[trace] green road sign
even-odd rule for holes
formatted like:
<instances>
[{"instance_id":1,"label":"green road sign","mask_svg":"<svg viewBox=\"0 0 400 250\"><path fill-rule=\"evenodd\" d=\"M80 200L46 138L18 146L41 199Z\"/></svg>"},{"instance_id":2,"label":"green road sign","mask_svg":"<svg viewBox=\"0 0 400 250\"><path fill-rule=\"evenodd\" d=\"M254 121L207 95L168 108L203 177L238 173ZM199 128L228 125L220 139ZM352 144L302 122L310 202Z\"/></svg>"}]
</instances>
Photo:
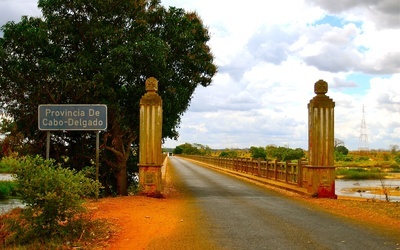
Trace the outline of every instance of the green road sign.
<instances>
[{"instance_id":1,"label":"green road sign","mask_svg":"<svg viewBox=\"0 0 400 250\"><path fill-rule=\"evenodd\" d=\"M78 131L87 130L93 131L98 130L105 130L107 127L107 106L100 104L61 104L59 105L45 104L43 105L39 105L38 110L38 124L39 130L44 130L48 131L53 130L74 130Z\"/></svg>"}]
</instances>

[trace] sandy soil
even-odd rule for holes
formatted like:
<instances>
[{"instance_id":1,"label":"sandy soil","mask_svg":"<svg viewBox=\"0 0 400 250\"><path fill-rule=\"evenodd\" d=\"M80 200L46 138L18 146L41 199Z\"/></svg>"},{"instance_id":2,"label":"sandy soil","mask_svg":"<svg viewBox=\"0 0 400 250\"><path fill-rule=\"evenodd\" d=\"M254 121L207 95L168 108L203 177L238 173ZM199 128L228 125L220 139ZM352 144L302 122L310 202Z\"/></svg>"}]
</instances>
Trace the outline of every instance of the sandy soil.
<instances>
[{"instance_id":1,"label":"sandy soil","mask_svg":"<svg viewBox=\"0 0 400 250\"><path fill-rule=\"evenodd\" d=\"M141 196L133 196L109 198L105 198L90 202L87 205L93 219L105 219L109 222L110 228L110 233L108 237L99 242L97 249L122 250L129 249L203 249L218 249L212 241L212 237L203 225L204 217L194 204L193 199L189 194L183 192L180 186L182 185L172 172L168 172L166 182L164 188L165 197L160 199Z\"/></svg>"},{"instance_id":2,"label":"sandy soil","mask_svg":"<svg viewBox=\"0 0 400 250\"><path fill-rule=\"evenodd\" d=\"M212 236L204 227L202 215L188 193L183 193L180 182L174 177L174 173L169 171L165 186L165 198L158 199L140 196L132 196L100 199L89 203L88 207L94 219L106 219L110 224L110 233L108 237L100 242L97 249L121 250L126 249L219 249L212 241ZM290 196L297 201L349 219L356 222L366 224L370 227L395 237L400 237L400 204L383 202L352 199L319 199L307 197L286 191L275 189L284 195Z\"/></svg>"}]
</instances>

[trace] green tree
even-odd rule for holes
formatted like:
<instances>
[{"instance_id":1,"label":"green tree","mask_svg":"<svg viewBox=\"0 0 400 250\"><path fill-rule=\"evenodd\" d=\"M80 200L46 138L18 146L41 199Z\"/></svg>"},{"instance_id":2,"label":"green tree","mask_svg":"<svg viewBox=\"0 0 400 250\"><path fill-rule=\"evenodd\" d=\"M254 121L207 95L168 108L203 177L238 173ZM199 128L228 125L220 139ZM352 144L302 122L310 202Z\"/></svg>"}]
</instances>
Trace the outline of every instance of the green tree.
<instances>
[{"instance_id":1,"label":"green tree","mask_svg":"<svg viewBox=\"0 0 400 250\"><path fill-rule=\"evenodd\" d=\"M238 153L237 151L226 149L228 150L222 151L219 155L219 157L231 158L235 158L238 157Z\"/></svg>"},{"instance_id":2,"label":"green tree","mask_svg":"<svg viewBox=\"0 0 400 250\"><path fill-rule=\"evenodd\" d=\"M342 146L338 146L335 148L335 152L339 153L343 155L348 155L349 151L346 147L341 145Z\"/></svg>"},{"instance_id":3,"label":"green tree","mask_svg":"<svg viewBox=\"0 0 400 250\"><path fill-rule=\"evenodd\" d=\"M344 146L344 141L337 138L335 138L334 141L334 146L335 150L338 146Z\"/></svg>"},{"instance_id":4,"label":"green tree","mask_svg":"<svg viewBox=\"0 0 400 250\"><path fill-rule=\"evenodd\" d=\"M390 152L391 152L394 156L399 149L399 146L395 144L390 144L392 145L389 145Z\"/></svg>"},{"instance_id":5,"label":"green tree","mask_svg":"<svg viewBox=\"0 0 400 250\"><path fill-rule=\"evenodd\" d=\"M261 159L265 160L267 156L266 151L263 147L255 147L254 146L250 147L251 158L252 157L254 159L263 158Z\"/></svg>"},{"instance_id":6,"label":"green tree","mask_svg":"<svg viewBox=\"0 0 400 250\"><path fill-rule=\"evenodd\" d=\"M210 38L207 30L196 13L173 7L167 9L162 7L159 0L117 0L113 1L91 0L64 1L50 0L39 0L38 5L42 12L41 18L23 16L19 23L9 22L1 28L4 34L0 41L0 103L3 113L11 117L17 132L22 133L33 154L44 154L46 135L37 129L37 109L39 104L106 104L108 108L108 129L102 133L102 165L113 174L113 179L116 183L118 195L127 195L127 162L136 167L139 126L139 101L145 92L144 83L148 77L153 76L159 80L159 93L163 100L163 138L177 139L180 118L187 109L196 86L208 86L217 69L213 62L213 57L207 44ZM60 160L67 155L75 168L87 166L94 157L95 133L61 131L52 133L51 142L51 157ZM128 160L134 155L136 160Z\"/></svg>"},{"instance_id":7,"label":"green tree","mask_svg":"<svg viewBox=\"0 0 400 250\"><path fill-rule=\"evenodd\" d=\"M305 155L304 150L300 148L293 149L289 148L286 149L288 150L286 150L282 160L286 161L287 160L297 160L303 158Z\"/></svg>"},{"instance_id":8,"label":"green tree","mask_svg":"<svg viewBox=\"0 0 400 250\"><path fill-rule=\"evenodd\" d=\"M183 151L182 147L178 146L173 150L173 154L182 154L183 152Z\"/></svg>"},{"instance_id":9,"label":"green tree","mask_svg":"<svg viewBox=\"0 0 400 250\"><path fill-rule=\"evenodd\" d=\"M186 144L182 144L178 146L182 149L182 154L193 155L201 155L200 149L197 147L196 147L189 143L184 143Z\"/></svg>"},{"instance_id":10,"label":"green tree","mask_svg":"<svg viewBox=\"0 0 400 250\"><path fill-rule=\"evenodd\" d=\"M210 147L206 145L204 145L197 143L192 144L195 148L199 149L199 154L202 155L211 155L211 151L212 151Z\"/></svg>"},{"instance_id":11,"label":"green tree","mask_svg":"<svg viewBox=\"0 0 400 250\"><path fill-rule=\"evenodd\" d=\"M266 150L269 157L276 159L279 161L294 160L303 158L305 155L304 150L300 148L293 149L285 147L282 147L268 146Z\"/></svg>"}]
</instances>

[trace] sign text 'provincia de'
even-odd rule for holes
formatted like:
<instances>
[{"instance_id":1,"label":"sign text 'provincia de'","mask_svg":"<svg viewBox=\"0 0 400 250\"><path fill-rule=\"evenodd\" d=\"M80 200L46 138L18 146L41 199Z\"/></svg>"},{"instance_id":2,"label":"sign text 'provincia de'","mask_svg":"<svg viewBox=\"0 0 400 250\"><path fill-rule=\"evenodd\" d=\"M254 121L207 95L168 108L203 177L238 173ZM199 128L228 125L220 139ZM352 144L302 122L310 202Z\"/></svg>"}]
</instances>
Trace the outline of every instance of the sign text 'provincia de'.
<instances>
[{"instance_id":1,"label":"sign text 'provincia de'","mask_svg":"<svg viewBox=\"0 0 400 250\"><path fill-rule=\"evenodd\" d=\"M107 106L100 104L61 104L57 105L45 104L43 105L39 105L38 110L38 124L39 130L105 130L107 127Z\"/></svg>"}]
</instances>

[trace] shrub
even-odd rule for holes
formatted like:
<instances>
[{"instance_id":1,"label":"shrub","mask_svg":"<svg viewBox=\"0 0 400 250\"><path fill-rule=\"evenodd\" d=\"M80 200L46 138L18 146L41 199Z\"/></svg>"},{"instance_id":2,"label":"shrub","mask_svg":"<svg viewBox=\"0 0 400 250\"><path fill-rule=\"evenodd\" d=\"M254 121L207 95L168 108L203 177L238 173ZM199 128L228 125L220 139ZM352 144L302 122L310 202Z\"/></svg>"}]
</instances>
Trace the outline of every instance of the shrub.
<instances>
[{"instance_id":1,"label":"shrub","mask_svg":"<svg viewBox=\"0 0 400 250\"><path fill-rule=\"evenodd\" d=\"M222 151L219 156L219 157L230 158L237 158L238 156L238 155L237 151L227 150L229 151Z\"/></svg>"},{"instance_id":2,"label":"shrub","mask_svg":"<svg viewBox=\"0 0 400 250\"><path fill-rule=\"evenodd\" d=\"M19 162L18 158L14 157L5 157L1 159L0 164L0 172L3 173L13 173L17 167L19 163Z\"/></svg>"},{"instance_id":3,"label":"shrub","mask_svg":"<svg viewBox=\"0 0 400 250\"><path fill-rule=\"evenodd\" d=\"M261 147L257 147L254 146L250 147L250 150L251 156L254 160L255 159L261 158L262 160L266 160L267 153L266 152L265 148Z\"/></svg>"},{"instance_id":4,"label":"shrub","mask_svg":"<svg viewBox=\"0 0 400 250\"><path fill-rule=\"evenodd\" d=\"M369 157L365 156L361 156L355 159L356 162L369 161Z\"/></svg>"},{"instance_id":5,"label":"shrub","mask_svg":"<svg viewBox=\"0 0 400 250\"><path fill-rule=\"evenodd\" d=\"M344 154L337 151L334 152L335 160L335 161L340 162L338 161L351 162L353 161L353 157L350 155L344 155Z\"/></svg>"},{"instance_id":6,"label":"shrub","mask_svg":"<svg viewBox=\"0 0 400 250\"><path fill-rule=\"evenodd\" d=\"M12 181L0 181L0 199L4 199L7 198L11 196L15 196L17 195L16 188L16 183Z\"/></svg>"},{"instance_id":7,"label":"shrub","mask_svg":"<svg viewBox=\"0 0 400 250\"><path fill-rule=\"evenodd\" d=\"M394 163L392 164L391 165L392 171L395 172L400 172L400 165L398 163Z\"/></svg>"},{"instance_id":8,"label":"shrub","mask_svg":"<svg viewBox=\"0 0 400 250\"><path fill-rule=\"evenodd\" d=\"M279 161L296 160L303 158L305 155L304 150L300 148L293 149L284 147L277 147L269 146L266 151L268 156L271 158L276 159Z\"/></svg>"},{"instance_id":9,"label":"shrub","mask_svg":"<svg viewBox=\"0 0 400 250\"><path fill-rule=\"evenodd\" d=\"M83 205L84 198L95 194L99 187L99 183L85 177L83 173L80 173L73 170L62 168L60 164L56 164L51 160L45 160L38 156L34 157L28 157L20 159L15 172L15 179L17 191L26 207L22 212L18 222L14 223L12 229L15 233L15 241L23 243L35 239L40 239L47 240L53 238L63 238L74 233L80 234L75 230L70 230L75 227L81 228L82 222L85 212Z\"/></svg>"},{"instance_id":10,"label":"shrub","mask_svg":"<svg viewBox=\"0 0 400 250\"><path fill-rule=\"evenodd\" d=\"M183 152L183 148L179 146L178 146L173 150L173 154L182 154Z\"/></svg>"},{"instance_id":11,"label":"shrub","mask_svg":"<svg viewBox=\"0 0 400 250\"><path fill-rule=\"evenodd\" d=\"M350 152L349 151L345 146L339 145L341 146L337 146L335 149L335 153L337 152L343 154L341 155L346 155Z\"/></svg>"},{"instance_id":12,"label":"shrub","mask_svg":"<svg viewBox=\"0 0 400 250\"><path fill-rule=\"evenodd\" d=\"M394 161L399 164L400 164L400 154L398 154L398 155L394 157Z\"/></svg>"}]
</instances>

